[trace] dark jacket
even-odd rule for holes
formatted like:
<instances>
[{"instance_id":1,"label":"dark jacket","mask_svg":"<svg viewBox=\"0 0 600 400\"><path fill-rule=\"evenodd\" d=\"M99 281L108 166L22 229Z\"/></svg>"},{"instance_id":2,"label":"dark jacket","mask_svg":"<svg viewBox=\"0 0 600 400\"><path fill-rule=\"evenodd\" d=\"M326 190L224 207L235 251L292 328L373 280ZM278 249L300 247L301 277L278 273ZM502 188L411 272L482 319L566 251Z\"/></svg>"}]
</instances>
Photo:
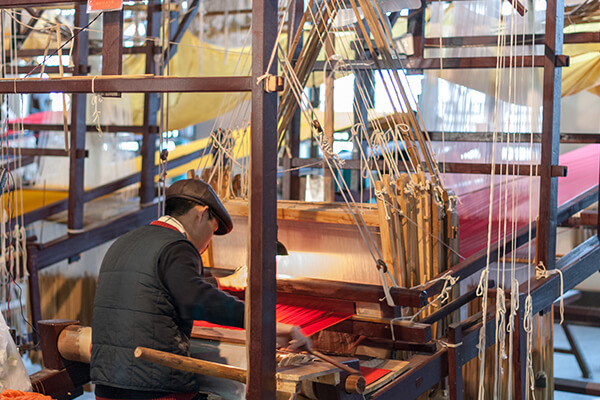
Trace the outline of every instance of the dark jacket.
<instances>
[{"instance_id":1,"label":"dark jacket","mask_svg":"<svg viewBox=\"0 0 600 400\"><path fill-rule=\"evenodd\" d=\"M136 347L141 346L181 355L189 356L190 337L193 321L188 311L182 319L179 305L171 292L165 285L159 272L159 264L161 259L169 248L184 248L197 259L189 261L195 264L198 277L196 286L201 285L205 297L224 294L200 279L201 270L200 257L193 244L177 231L159 226L146 226L134 230L118 239L109 249L102 262L95 299L92 329L91 381L100 385L133 390L166 392L170 393L193 392L199 390L195 374L169 368L135 358L133 354ZM227 302L235 303L236 313L240 315L239 302L227 297ZM182 288L189 283L183 281ZM201 318L201 311L196 318Z\"/></svg>"}]
</instances>

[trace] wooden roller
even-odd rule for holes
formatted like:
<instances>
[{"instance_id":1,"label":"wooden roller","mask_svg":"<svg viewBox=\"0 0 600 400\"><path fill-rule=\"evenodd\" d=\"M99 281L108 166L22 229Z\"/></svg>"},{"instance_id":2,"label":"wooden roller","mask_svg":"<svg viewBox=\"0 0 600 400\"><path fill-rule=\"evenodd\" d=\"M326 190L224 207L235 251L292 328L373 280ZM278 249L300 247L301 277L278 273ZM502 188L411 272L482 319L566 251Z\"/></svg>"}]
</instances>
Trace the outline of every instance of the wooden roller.
<instances>
[{"instance_id":1,"label":"wooden roller","mask_svg":"<svg viewBox=\"0 0 600 400\"><path fill-rule=\"evenodd\" d=\"M59 335L57 345L58 351L63 358L67 360L86 363L90 363L91 357L91 338L92 328L78 325L71 325L64 328Z\"/></svg>"},{"instance_id":2,"label":"wooden roller","mask_svg":"<svg viewBox=\"0 0 600 400\"><path fill-rule=\"evenodd\" d=\"M209 376L225 378L246 384L246 370L241 368L231 366L183 356L143 347L137 347L134 352L134 356L138 358L172 368L185 371Z\"/></svg>"}]
</instances>

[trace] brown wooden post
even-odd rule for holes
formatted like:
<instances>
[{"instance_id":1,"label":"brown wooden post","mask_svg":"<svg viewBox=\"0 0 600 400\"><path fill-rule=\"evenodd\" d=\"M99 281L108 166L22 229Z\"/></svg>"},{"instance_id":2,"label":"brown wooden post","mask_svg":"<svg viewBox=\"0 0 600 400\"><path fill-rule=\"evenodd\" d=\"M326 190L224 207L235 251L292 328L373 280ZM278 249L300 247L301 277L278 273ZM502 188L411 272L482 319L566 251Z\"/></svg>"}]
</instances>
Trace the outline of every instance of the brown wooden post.
<instances>
[{"instance_id":1,"label":"brown wooden post","mask_svg":"<svg viewBox=\"0 0 600 400\"><path fill-rule=\"evenodd\" d=\"M122 75L123 34L123 11L110 11L103 13L102 61L102 75Z\"/></svg>"},{"instance_id":2,"label":"brown wooden post","mask_svg":"<svg viewBox=\"0 0 600 400\"><path fill-rule=\"evenodd\" d=\"M425 15L426 5L423 1L420 9L410 11L408 17L408 24L407 31L413 35L414 57L423 57L425 41L425 31L424 27L425 23ZM438 5L441 7L441 4Z\"/></svg>"},{"instance_id":3,"label":"brown wooden post","mask_svg":"<svg viewBox=\"0 0 600 400\"><path fill-rule=\"evenodd\" d=\"M86 94L73 94L71 100L71 110L70 161L69 193L68 204L68 229L72 232L83 228L83 210L84 202L83 198L84 188L84 157L79 150L85 150L86 120ZM89 46L88 33L85 29L77 35L73 41L73 56L74 70L73 75L85 75L87 70ZM80 4L75 6L74 26L81 27L87 25L89 18L84 5Z\"/></svg>"},{"instance_id":4,"label":"brown wooden post","mask_svg":"<svg viewBox=\"0 0 600 400\"><path fill-rule=\"evenodd\" d=\"M527 335L524 329L525 294L521 294L519 297L519 308L516 312L514 323L513 353L514 393L515 400L521 400L527 398L526 393L529 389L526 385L527 379Z\"/></svg>"},{"instance_id":5,"label":"brown wooden post","mask_svg":"<svg viewBox=\"0 0 600 400\"><path fill-rule=\"evenodd\" d=\"M155 93L145 93L144 98L143 133L141 152L142 159L141 174L140 197L140 204L144 205L150 203L154 200L155 155L156 149L156 134L153 129L157 124L157 113L160 107L160 95ZM155 2L155 0L149 0L147 7L147 30L146 34L148 38L158 38L160 35L160 3ZM155 74L157 70L154 57L157 47L154 40L146 40L145 69L146 74Z\"/></svg>"},{"instance_id":6,"label":"brown wooden post","mask_svg":"<svg viewBox=\"0 0 600 400\"><path fill-rule=\"evenodd\" d=\"M462 339L462 326L459 324L451 324L448 330L448 341L452 345L448 347L448 372L449 394L449 400L463 400L463 386L462 365L458 348L452 346L461 343Z\"/></svg>"},{"instance_id":7,"label":"brown wooden post","mask_svg":"<svg viewBox=\"0 0 600 400\"><path fill-rule=\"evenodd\" d=\"M556 55L562 53L564 16L564 0L549 0L547 3L545 29L545 45L543 101L542 139L541 150L539 223L536 239L536 247L539 257L539 261L544 263L548 270L555 268L557 215L557 178L552 176L552 167L558 164L560 137L560 115L562 70L557 65Z\"/></svg>"},{"instance_id":8,"label":"brown wooden post","mask_svg":"<svg viewBox=\"0 0 600 400\"><path fill-rule=\"evenodd\" d=\"M267 93L260 78L266 73L275 75L277 70L275 61L269 68L269 59L276 44L278 0L255 0L252 4L252 99L250 171L249 230L250 243L249 250L249 277L246 292L246 329L248 372L247 400L274 399L276 391L275 372L276 368L275 353L276 256L277 153L277 93Z\"/></svg>"},{"instance_id":9,"label":"brown wooden post","mask_svg":"<svg viewBox=\"0 0 600 400\"><path fill-rule=\"evenodd\" d=\"M29 292L29 300L31 316L31 323L34 328L32 340L34 342L38 342L38 322L42 319L39 283L39 276L37 262L40 245L37 243L27 243L27 267L29 274L28 282Z\"/></svg>"},{"instance_id":10,"label":"brown wooden post","mask_svg":"<svg viewBox=\"0 0 600 400\"><path fill-rule=\"evenodd\" d=\"M329 66L332 68L327 71L325 78L325 105L324 128L324 140L328 142L333 150L334 116L334 83L335 77L333 69L333 60L329 59L335 54L335 34L332 32L326 36L325 50L326 56L329 61ZM330 202L334 200L334 183L332 173L325 160L323 163L324 189L324 201ZM324 158L327 157L324 153Z\"/></svg>"},{"instance_id":11,"label":"brown wooden post","mask_svg":"<svg viewBox=\"0 0 600 400\"><path fill-rule=\"evenodd\" d=\"M301 114L300 108L297 106L286 133L288 138L289 154L285 152L282 158L284 171L282 179L282 199L287 200L300 200L300 193L301 189L299 171L291 168L292 160L299 157ZM304 28L299 25L303 17L304 7L304 0L295 0L290 19L292 22L289 27L288 34L289 44L291 47L296 30ZM303 39L300 37L292 58L291 64L295 66L303 46Z\"/></svg>"}]
</instances>

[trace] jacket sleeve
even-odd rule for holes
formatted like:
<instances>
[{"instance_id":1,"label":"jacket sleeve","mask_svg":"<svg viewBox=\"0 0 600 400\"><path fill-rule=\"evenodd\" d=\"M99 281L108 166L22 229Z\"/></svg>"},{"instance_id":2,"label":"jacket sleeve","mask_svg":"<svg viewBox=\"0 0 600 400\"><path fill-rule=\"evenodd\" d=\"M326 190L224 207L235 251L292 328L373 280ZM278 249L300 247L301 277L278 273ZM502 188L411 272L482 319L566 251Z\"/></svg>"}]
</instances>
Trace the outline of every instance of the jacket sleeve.
<instances>
[{"instance_id":1,"label":"jacket sleeve","mask_svg":"<svg viewBox=\"0 0 600 400\"><path fill-rule=\"evenodd\" d=\"M172 297L181 320L203 320L216 324L244 328L244 303L220 290L208 281L201 275L202 269L202 263L199 253L190 242L180 241L167 246L159 257L158 266L158 274L166 289Z\"/></svg>"}]
</instances>

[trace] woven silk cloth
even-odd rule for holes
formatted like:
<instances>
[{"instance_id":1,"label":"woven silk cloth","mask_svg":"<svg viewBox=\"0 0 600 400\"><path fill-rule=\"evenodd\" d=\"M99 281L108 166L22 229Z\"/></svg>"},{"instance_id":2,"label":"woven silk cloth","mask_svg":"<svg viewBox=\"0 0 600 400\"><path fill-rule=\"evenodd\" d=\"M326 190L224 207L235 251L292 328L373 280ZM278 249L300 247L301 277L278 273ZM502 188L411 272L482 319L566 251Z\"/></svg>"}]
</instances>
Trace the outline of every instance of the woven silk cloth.
<instances>
[{"instance_id":1,"label":"woven silk cloth","mask_svg":"<svg viewBox=\"0 0 600 400\"><path fill-rule=\"evenodd\" d=\"M505 198L504 190L500 190L501 184L497 183L494 187L493 209L492 216L492 244L503 236L499 223L503 229L504 218L500 219L500 214L504 212L504 202L508 201L508 210L507 233L512 231L512 222L516 221L516 229L526 226L529 222L529 202L531 201L533 221L538 214L539 192L539 179L533 179L533 189L530 197L529 176L520 176L512 179L508 182L509 193ZM600 145L592 144L564 154L559 157L559 164L568 168L567 177L558 177L558 206L564 204L578 195L598 184L599 180ZM457 209L460 220L460 255L466 258L487 247L488 217L490 198L490 187L470 193L462 194ZM513 191L514 195L515 211L513 215ZM511 180L515 179L515 186Z\"/></svg>"},{"instance_id":2,"label":"woven silk cloth","mask_svg":"<svg viewBox=\"0 0 600 400\"><path fill-rule=\"evenodd\" d=\"M332 326L354 315L354 305L350 302L327 299L314 298L305 296L298 297L285 295L278 295L278 303L276 306L276 318L277 322L293 325L300 326L303 334L309 336L317 332ZM216 327L220 326L204 321L195 321L193 325L203 327ZM232 329L239 329L241 328L225 327Z\"/></svg>"}]
</instances>

